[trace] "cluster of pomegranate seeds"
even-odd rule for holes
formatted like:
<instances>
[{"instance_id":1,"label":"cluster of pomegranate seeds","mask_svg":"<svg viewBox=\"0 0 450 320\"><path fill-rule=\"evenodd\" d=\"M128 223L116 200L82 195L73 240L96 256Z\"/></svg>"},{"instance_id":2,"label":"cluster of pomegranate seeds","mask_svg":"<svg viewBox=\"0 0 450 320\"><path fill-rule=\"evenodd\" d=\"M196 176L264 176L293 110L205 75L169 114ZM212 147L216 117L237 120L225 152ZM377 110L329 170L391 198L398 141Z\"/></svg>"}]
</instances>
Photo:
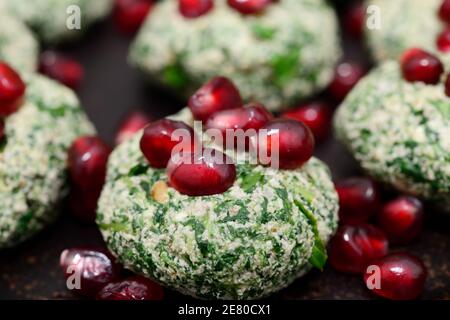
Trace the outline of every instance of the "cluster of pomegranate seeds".
<instances>
[{"instance_id":1,"label":"cluster of pomegranate seeds","mask_svg":"<svg viewBox=\"0 0 450 320\"><path fill-rule=\"evenodd\" d=\"M408 253L393 253L374 261L372 264L379 267L381 273L379 287L372 289L372 292L382 297L393 300L410 300L418 298L422 293L427 275L426 268L420 259ZM375 284L372 278L374 276L370 273L366 272L364 274L364 279L366 283Z\"/></svg>"},{"instance_id":2,"label":"cluster of pomegranate seeds","mask_svg":"<svg viewBox=\"0 0 450 320\"><path fill-rule=\"evenodd\" d=\"M140 143L140 149L151 166L157 168L165 168L167 165L171 157L173 149L176 146L184 148L178 151L194 151L196 146L197 140L194 130L183 122L166 119L162 119L149 124L144 130ZM178 139L171 140L177 135Z\"/></svg>"},{"instance_id":3,"label":"cluster of pomegranate seeds","mask_svg":"<svg viewBox=\"0 0 450 320\"><path fill-rule=\"evenodd\" d=\"M238 108L242 107L243 103L240 93L234 84L228 79L224 77L215 77L200 88L189 100L188 105L195 119L205 122L213 113L223 110Z\"/></svg>"},{"instance_id":4,"label":"cluster of pomegranate seeds","mask_svg":"<svg viewBox=\"0 0 450 320\"><path fill-rule=\"evenodd\" d=\"M254 14L258 14L262 12L272 3L273 3L273 0L227 0L229 6L243 14L247 15Z\"/></svg>"},{"instance_id":5,"label":"cluster of pomegranate seeds","mask_svg":"<svg viewBox=\"0 0 450 320\"><path fill-rule=\"evenodd\" d=\"M163 300L164 296L164 291L162 287L154 282L146 278L139 276L133 276L121 281L115 282L110 283L104 287L98 292L97 296L97 300Z\"/></svg>"},{"instance_id":6,"label":"cluster of pomegranate seeds","mask_svg":"<svg viewBox=\"0 0 450 320\"><path fill-rule=\"evenodd\" d=\"M84 73L83 66L75 60L68 57L62 55L53 51L46 51L41 54L39 64L39 72L73 89L77 89L81 83Z\"/></svg>"},{"instance_id":7,"label":"cluster of pomegranate seeds","mask_svg":"<svg viewBox=\"0 0 450 320\"><path fill-rule=\"evenodd\" d=\"M446 23L450 23L450 0L443 0L438 12L438 15L442 22Z\"/></svg>"},{"instance_id":8,"label":"cluster of pomegranate seeds","mask_svg":"<svg viewBox=\"0 0 450 320\"><path fill-rule=\"evenodd\" d=\"M5 117L17 111L22 101L23 96L25 92L25 85L18 73L7 64L0 61L0 116Z\"/></svg>"},{"instance_id":9,"label":"cluster of pomegranate seeds","mask_svg":"<svg viewBox=\"0 0 450 320\"><path fill-rule=\"evenodd\" d=\"M335 236L330 243L329 254L329 260L331 265L338 271L352 273L360 273L364 272L367 266L375 259L385 256L388 252L388 241L384 233L378 228L372 225L363 223L351 224L341 226Z\"/></svg>"},{"instance_id":10,"label":"cluster of pomegranate seeds","mask_svg":"<svg viewBox=\"0 0 450 320\"><path fill-rule=\"evenodd\" d=\"M438 83L444 71L444 67L440 60L434 55L428 52L418 48L413 48L408 50L402 55L401 60L401 67L404 79L409 82L422 82L426 84L434 85Z\"/></svg>"},{"instance_id":11,"label":"cluster of pomegranate seeds","mask_svg":"<svg viewBox=\"0 0 450 320\"><path fill-rule=\"evenodd\" d=\"M116 146L117 145L128 139L134 135L135 133L143 128L152 121L151 117L144 113L140 111L134 111L127 116L120 126L118 130L115 139Z\"/></svg>"},{"instance_id":12,"label":"cluster of pomegranate seeds","mask_svg":"<svg viewBox=\"0 0 450 320\"><path fill-rule=\"evenodd\" d=\"M387 235L390 241L394 243L406 244L416 238L421 233L423 222L423 217L424 215L422 202L415 198L408 196L402 196L387 203L380 212L378 216L378 223Z\"/></svg>"},{"instance_id":13,"label":"cluster of pomegranate seeds","mask_svg":"<svg viewBox=\"0 0 450 320\"><path fill-rule=\"evenodd\" d=\"M371 179L360 177L352 177L338 182L334 185L339 196L339 216L342 223L364 222L366 221L377 212L380 207L380 198L378 189L375 183Z\"/></svg>"},{"instance_id":14,"label":"cluster of pomegranate seeds","mask_svg":"<svg viewBox=\"0 0 450 320\"><path fill-rule=\"evenodd\" d=\"M328 135L331 129L332 111L331 107L324 102L316 101L317 102L312 102L301 105L291 110L287 111L282 114L282 117L296 120L302 122L310 128L313 134L316 141L323 141Z\"/></svg>"},{"instance_id":15,"label":"cluster of pomegranate seeds","mask_svg":"<svg viewBox=\"0 0 450 320\"><path fill-rule=\"evenodd\" d=\"M154 5L154 0L116 0L113 12L113 18L117 26L122 32L127 33L132 33L136 32L145 20L147 16L151 11Z\"/></svg>"},{"instance_id":16,"label":"cluster of pomegranate seeds","mask_svg":"<svg viewBox=\"0 0 450 320\"><path fill-rule=\"evenodd\" d=\"M205 14L206 14L213 9L214 5L214 4L213 0L178 0L178 5L180 13L186 18L197 18Z\"/></svg>"},{"instance_id":17,"label":"cluster of pomegranate seeds","mask_svg":"<svg viewBox=\"0 0 450 320\"><path fill-rule=\"evenodd\" d=\"M366 6L362 3L357 3L352 5L344 11L343 22L343 26L346 32L352 37L358 39L362 38L364 34L366 14Z\"/></svg>"},{"instance_id":18,"label":"cluster of pomegranate seeds","mask_svg":"<svg viewBox=\"0 0 450 320\"><path fill-rule=\"evenodd\" d=\"M366 68L360 64L356 62L351 62L342 62L337 65L335 69L334 76L328 88L330 94L337 102L342 101L363 76L367 73Z\"/></svg>"}]
</instances>

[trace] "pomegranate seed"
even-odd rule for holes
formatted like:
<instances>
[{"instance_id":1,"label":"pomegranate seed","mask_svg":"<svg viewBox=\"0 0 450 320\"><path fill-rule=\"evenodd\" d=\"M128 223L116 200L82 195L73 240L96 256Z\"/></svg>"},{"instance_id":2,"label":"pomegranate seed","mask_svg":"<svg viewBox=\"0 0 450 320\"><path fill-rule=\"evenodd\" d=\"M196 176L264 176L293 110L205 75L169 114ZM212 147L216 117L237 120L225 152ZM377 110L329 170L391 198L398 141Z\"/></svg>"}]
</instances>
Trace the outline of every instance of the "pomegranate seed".
<instances>
[{"instance_id":1,"label":"pomegranate seed","mask_svg":"<svg viewBox=\"0 0 450 320\"><path fill-rule=\"evenodd\" d=\"M116 0L113 15L114 20L117 26L122 32L127 33L133 33L137 31L142 24L149 13L152 9L154 4L153 0Z\"/></svg>"},{"instance_id":2,"label":"pomegranate seed","mask_svg":"<svg viewBox=\"0 0 450 320\"><path fill-rule=\"evenodd\" d=\"M302 122L310 128L313 134L316 141L321 141L325 139L328 135L330 131L331 127L332 112L331 108L327 104L320 102L312 102L300 106L296 108L283 113L282 117L296 120Z\"/></svg>"},{"instance_id":3,"label":"pomegranate seed","mask_svg":"<svg viewBox=\"0 0 450 320\"><path fill-rule=\"evenodd\" d=\"M448 75L447 75L445 83L445 92L448 97L450 97L450 74Z\"/></svg>"},{"instance_id":4,"label":"pomegranate seed","mask_svg":"<svg viewBox=\"0 0 450 320\"><path fill-rule=\"evenodd\" d=\"M52 51L46 51L41 54L40 60L39 71L43 74L73 89L77 89L79 86L84 74L83 68L80 63L70 58L64 56Z\"/></svg>"},{"instance_id":5,"label":"pomegranate seed","mask_svg":"<svg viewBox=\"0 0 450 320\"><path fill-rule=\"evenodd\" d=\"M366 13L366 6L361 3L353 5L347 9L347 10L344 14L343 21L343 25L346 32L352 37L358 39L362 38L364 34L365 23Z\"/></svg>"},{"instance_id":6,"label":"pomegranate seed","mask_svg":"<svg viewBox=\"0 0 450 320\"><path fill-rule=\"evenodd\" d=\"M329 86L329 92L333 98L337 101L342 101L359 81L366 73L366 71L364 67L358 63L354 62L343 62L337 65L333 79Z\"/></svg>"},{"instance_id":7,"label":"pomegranate seed","mask_svg":"<svg viewBox=\"0 0 450 320\"><path fill-rule=\"evenodd\" d=\"M145 127L145 126L152 121L151 118L144 113L139 111L136 111L129 114L120 126L115 139L116 145L117 145L130 138L138 131Z\"/></svg>"},{"instance_id":8,"label":"pomegranate seed","mask_svg":"<svg viewBox=\"0 0 450 320\"><path fill-rule=\"evenodd\" d=\"M2 141L5 136L5 133L4 120L0 118L0 142Z\"/></svg>"},{"instance_id":9,"label":"pomegranate seed","mask_svg":"<svg viewBox=\"0 0 450 320\"><path fill-rule=\"evenodd\" d=\"M446 23L450 23L450 1L448 0L443 0L438 12L439 17L442 21Z\"/></svg>"},{"instance_id":10,"label":"pomegranate seed","mask_svg":"<svg viewBox=\"0 0 450 320\"><path fill-rule=\"evenodd\" d=\"M403 76L406 81L413 82L422 82L426 84L437 84L440 80L441 76L444 71L443 65L439 59L435 56L423 50L416 48L414 48L409 50L404 53L401 59L401 65Z\"/></svg>"},{"instance_id":11,"label":"pomegranate seed","mask_svg":"<svg viewBox=\"0 0 450 320\"><path fill-rule=\"evenodd\" d=\"M69 171L72 182L77 186L89 189L92 188L98 188L102 186L104 182L106 174L106 167L108 158L111 151L110 147L103 142L100 138L93 136L84 136L76 139L71 146L68 153L68 159Z\"/></svg>"},{"instance_id":12,"label":"pomegranate seed","mask_svg":"<svg viewBox=\"0 0 450 320\"><path fill-rule=\"evenodd\" d=\"M268 5L272 3L273 0L228 0L228 5L243 14L256 14L260 13L265 10Z\"/></svg>"},{"instance_id":13,"label":"pomegranate seed","mask_svg":"<svg viewBox=\"0 0 450 320\"><path fill-rule=\"evenodd\" d=\"M164 291L162 287L158 284L150 280L139 276L135 276L118 282L111 283L105 286L97 295L97 300L163 300L164 295Z\"/></svg>"},{"instance_id":14,"label":"pomegranate seed","mask_svg":"<svg viewBox=\"0 0 450 320\"><path fill-rule=\"evenodd\" d=\"M171 157L173 148L178 145L184 148L181 151L191 151L196 149L197 139L195 133L191 127L180 121L176 121L167 119L162 119L149 124L144 130L140 143L140 149L151 166L157 168L165 168ZM176 130L183 136L175 136L174 133Z\"/></svg>"},{"instance_id":15,"label":"pomegranate seed","mask_svg":"<svg viewBox=\"0 0 450 320\"><path fill-rule=\"evenodd\" d=\"M75 186L71 186L69 197L69 201L70 211L73 216L78 220L84 223L93 224L96 218L97 204L99 198L102 190L102 186L94 186L88 188Z\"/></svg>"},{"instance_id":16,"label":"pomegranate seed","mask_svg":"<svg viewBox=\"0 0 450 320\"><path fill-rule=\"evenodd\" d=\"M191 196L204 196L223 193L229 189L233 184L236 178L236 170L235 166L230 158L218 150L206 148L201 152L184 153L181 157L172 157L167 167L167 172L170 184L174 188L181 193Z\"/></svg>"},{"instance_id":17,"label":"pomegranate seed","mask_svg":"<svg viewBox=\"0 0 450 320\"><path fill-rule=\"evenodd\" d=\"M98 291L111 281L115 281L118 277L120 272L120 266L115 263L115 261L106 250L95 248L72 248L62 251L60 258L60 265L62 268L66 279L68 288L83 296L90 297L95 297Z\"/></svg>"},{"instance_id":18,"label":"pomegranate seed","mask_svg":"<svg viewBox=\"0 0 450 320\"><path fill-rule=\"evenodd\" d=\"M187 18L196 18L201 16L207 13L213 9L214 5L213 0L179 0L179 10L182 15Z\"/></svg>"},{"instance_id":19,"label":"pomegranate seed","mask_svg":"<svg viewBox=\"0 0 450 320\"><path fill-rule=\"evenodd\" d=\"M256 103L251 103L242 108L219 111L215 113L206 121L206 129L216 129L221 131L224 141L225 146L228 144L226 130L229 129L237 130L241 129L245 133L250 134L252 133L247 131L253 129L255 134L256 134L258 130L274 117L272 115L263 105ZM249 143L249 137L245 136L245 148L237 145L244 142L239 142L237 137L234 138L234 147L240 150L248 149Z\"/></svg>"},{"instance_id":20,"label":"pomegranate seed","mask_svg":"<svg viewBox=\"0 0 450 320\"><path fill-rule=\"evenodd\" d=\"M11 68L7 63L0 62L0 116L4 117L9 115L17 111L22 101L23 96L25 91L25 85L21 78L16 71Z\"/></svg>"},{"instance_id":21,"label":"pomegranate seed","mask_svg":"<svg viewBox=\"0 0 450 320\"><path fill-rule=\"evenodd\" d=\"M188 105L195 119L205 122L213 113L223 110L229 109L240 108L243 104L241 96L238 90L230 80L224 77L216 77L209 81L196 92L190 99Z\"/></svg>"},{"instance_id":22,"label":"pomegranate seed","mask_svg":"<svg viewBox=\"0 0 450 320\"><path fill-rule=\"evenodd\" d=\"M335 186L339 197L339 203L340 207L339 211L340 221L344 223L361 222L367 221L372 215L376 213L380 206L380 198L379 191L375 183L371 180L367 178L353 177L337 182Z\"/></svg>"},{"instance_id":23,"label":"pomegranate seed","mask_svg":"<svg viewBox=\"0 0 450 320\"><path fill-rule=\"evenodd\" d=\"M446 29L440 33L437 39L437 46L440 52L449 53L450 51L450 29L448 28Z\"/></svg>"},{"instance_id":24,"label":"pomegranate seed","mask_svg":"<svg viewBox=\"0 0 450 320\"><path fill-rule=\"evenodd\" d=\"M356 273L364 272L366 267L370 262L387 254L388 250L388 240L382 231L376 227L368 224L363 223L359 224L345 225L340 227L338 231L330 243L329 252L329 260L331 265L337 270L341 272Z\"/></svg>"},{"instance_id":25,"label":"pomegranate seed","mask_svg":"<svg viewBox=\"0 0 450 320\"><path fill-rule=\"evenodd\" d=\"M278 159L278 167L282 169L295 169L300 167L310 159L313 153L314 145L314 138L309 128L304 124L295 120L289 119L276 119L271 121L260 129L268 131L266 135L261 134L251 138L253 146L258 152L260 163L264 165L270 165L276 167L276 162ZM276 154L276 149L273 149L275 144L278 144L278 154ZM260 157L265 155L269 158L266 161Z\"/></svg>"},{"instance_id":26,"label":"pomegranate seed","mask_svg":"<svg viewBox=\"0 0 450 320\"><path fill-rule=\"evenodd\" d=\"M412 300L418 298L422 293L427 275L426 267L420 259L408 253L392 253L371 263L379 267L381 272L380 277L380 284L379 288L370 289L377 295L392 300ZM364 272L364 279L367 284L373 284L372 279L372 273Z\"/></svg>"},{"instance_id":27,"label":"pomegranate seed","mask_svg":"<svg viewBox=\"0 0 450 320\"><path fill-rule=\"evenodd\" d=\"M388 202L380 213L378 217L379 224L386 234L391 242L404 244L409 242L416 238L420 233L422 229L424 212L423 211L423 206L420 200L413 197L404 196Z\"/></svg>"}]
</instances>

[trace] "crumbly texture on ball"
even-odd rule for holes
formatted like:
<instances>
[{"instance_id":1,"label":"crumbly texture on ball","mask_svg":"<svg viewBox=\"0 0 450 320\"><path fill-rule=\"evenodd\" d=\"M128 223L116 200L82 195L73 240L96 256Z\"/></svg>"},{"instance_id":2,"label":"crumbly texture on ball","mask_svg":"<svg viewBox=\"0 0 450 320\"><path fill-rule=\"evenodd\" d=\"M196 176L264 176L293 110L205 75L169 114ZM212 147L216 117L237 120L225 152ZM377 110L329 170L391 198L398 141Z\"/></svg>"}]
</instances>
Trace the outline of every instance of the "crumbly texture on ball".
<instances>
[{"instance_id":1,"label":"crumbly texture on ball","mask_svg":"<svg viewBox=\"0 0 450 320\"><path fill-rule=\"evenodd\" d=\"M145 23L131 48L130 62L149 75L149 80L157 80L178 90L184 90L187 96L209 79L219 74L230 78L237 84L246 100L263 101L270 110L278 110L287 107L298 99L324 88L329 82L332 76L334 66L341 55L336 17L332 9L323 0L284 0L269 6L263 14L255 16L244 16L229 7L225 1L215 1L215 8L204 16L194 19L186 19L178 12L177 1L167 0L157 4Z\"/></svg>"},{"instance_id":2,"label":"crumbly texture on ball","mask_svg":"<svg viewBox=\"0 0 450 320\"><path fill-rule=\"evenodd\" d=\"M71 90L48 79L38 75L24 75L27 87L24 102L18 111L5 120L5 138L0 147L0 248L12 246L30 237L54 219L58 211L57 206L61 197L65 194L66 184L66 166L67 150L74 139L81 135L94 133L94 129L80 108L78 100Z\"/></svg>"}]
</instances>

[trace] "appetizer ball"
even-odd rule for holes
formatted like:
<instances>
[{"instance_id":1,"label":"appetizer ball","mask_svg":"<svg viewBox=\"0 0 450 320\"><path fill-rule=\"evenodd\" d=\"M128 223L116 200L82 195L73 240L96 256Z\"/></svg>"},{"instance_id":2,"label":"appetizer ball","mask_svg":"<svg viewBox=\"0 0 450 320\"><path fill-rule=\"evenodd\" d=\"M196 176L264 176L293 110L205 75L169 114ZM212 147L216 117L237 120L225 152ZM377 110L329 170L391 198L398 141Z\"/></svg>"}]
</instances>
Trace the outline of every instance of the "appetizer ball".
<instances>
[{"instance_id":1,"label":"appetizer ball","mask_svg":"<svg viewBox=\"0 0 450 320\"><path fill-rule=\"evenodd\" d=\"M108 14L112 5L112 0L37 0L33 1L13 0L0 0L0 10L9 11L16 16L34 30L39 38L46 43L53 44L78 37L85 32L90 25ZM80 14L81 30L67 28L67 20L71 21L70 16L74 13L70 10L69 6L78 6L80 9Z\"/></svg>"},{"instance_id":2,"label":"appetizer ball","mask_svg":"<svg viewBox=\"0 0 450 320\"><path fill-rule=\"evenodd\" d=\"M324 0L285 0L277 2L266 2L263 8L253 14L238 7L237 1L229 1L236 6L230 6L226 0L214 1L214 5L199 12L190 10L189 6L184 7L176 0L165 0L157 4L145 22L131 48L130 62L148 75L150 80L156 80L188 95L201 84L216 75L222 75L232 79L240 88L245 100L264 101L268 109L277 111L294 103L300 98L322 89L328 84L332 77L334 66L341 55L339 44L337 20L333 11Z\"/></svg>"},{"instance_id":3,"label":"appetizer ball","mask_svg":"<svg viewBox=\"0 0 450 320\"><path fill-rule=\"evenodd\" d=\"M65 195L67 150L74 139L81 135L94 133L94 129L82 111L75 95L71 90L42 76L29 74L22 77L26 90L20 104L15 111L2 120L1 126L0 153L0 248L9 247L26 240L56 218L58 201ZM6 67L2 64L0 73L3 79ZM0 109L5 112L5 107L0 100ZM7 75L11 75L11 71L6 71Z\"/></svg>"}]
</instances>

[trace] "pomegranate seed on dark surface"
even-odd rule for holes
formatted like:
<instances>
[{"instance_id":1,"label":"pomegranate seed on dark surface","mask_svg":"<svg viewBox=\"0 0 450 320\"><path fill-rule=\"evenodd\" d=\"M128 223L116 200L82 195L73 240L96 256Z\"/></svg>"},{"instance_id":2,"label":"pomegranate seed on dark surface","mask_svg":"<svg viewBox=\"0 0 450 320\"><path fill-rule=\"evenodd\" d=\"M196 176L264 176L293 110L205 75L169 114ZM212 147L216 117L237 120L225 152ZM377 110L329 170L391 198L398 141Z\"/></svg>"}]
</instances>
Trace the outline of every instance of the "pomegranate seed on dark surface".
<instances>
[{"instance_id":1,"label":"pomegranate seed on dark surface","mask_svg":"<svg viewBox=\"0 0 450 320\"><path fill-rule=\"evenodd\" d=\"M158 284L150 280L140 276L134 276L121 281L110 283L105 286L97 295L97 300L163 300L164 296L164 291L162 287Z\"/></svg>"},{"instance_id":2,"label":"pomegranate seed on dark surface","mask_svg":"<svg viewBox=\"0 0 450 320\"><path fill-rule=\"evenodd\" d=\"M93 224L96 218L97 203L100 196L102 190L102 186L94 186L89 188L83 187L79 187L75 185L70 187L69 200L70 211L73 216L78 220L84 223Z\"/></svg>"},{"instance_id":3,"label":"pomegranate seed on dark surface","mask_svg":"<svg viewBox=\"0 0 450 320\"><path fill-rule=\"evenodd\" d=\"M179 2L179 10L182 15L187 18L197 18L205 14L206 14L213 9L214 5L214 4L213 0L178 0Z\"/></svg>"},{"instance_id":4,"label":"pomegranate seed on dark surface","mask_svg":"<svg viewBox=\"0 0 450 320\"><path fill-rule=\"evenodd\" d=\"M143 128L152 121L151 117L140 111L134 111L127 116L120 126L117 132L115 139L116 144L119 144L128 139L132 137L135 133Z\"/></svg>"},{"instance_id":5,"label":"pomegranate seed on dark surface","mask_svg":"<svg viewBox=\"0 0 450 320\"><path fill-rule=\"evenodd\" d=\"M431 84L433 85L438 83L444 70L443 64L441 62L437 57L423 50L417 48L413 48L406 51L403 55L401 59L401 67L404 79L409 82L422 82L426 84Z\"/></svg>"},{"instance_id":6,"label":"pomegranate seed on dark surface","mask_svg":"<svg viewBox=\"0 0 450 320\"><path fill-rule=\"evenodd\" d=\"M243 14L257 14L262 12L274 1L272 0L228 0L228 5Z\"/></svg>"},{"instance_id":7,"label":"pomegranate seed on dark surface","mask_svg":"<svg viewBox=\"0 0 450 320\"><path fill-rule=\"evenodd\" d=\"M380 226L386 234L391 242L405 244L418 237L422 230L424 213L421 201L413 197L407 196L403 196L388 202L381 211L378 216L378 222Z\"/></svg>"},{"instance_id":8,"label":"pomegranate seed on dark surface","mask_svg":"<svg viewBox=\"0 0 450 320\"><path fill-rule=\"evenodd\" d=\"M310 102L283 113L282 116L285 118L293 119L302 122L310 128L313 134L316 141L323 141L329 134L331 129L332 111L330 106L324 103L320 102Z\"/></svg>"},{"instance_id":9,"label":"pomegranate seed on dark surface","mask_svg":"<svg viewBox=\"0 0 450 320\"><path fill-rule=\"evenodd\" d=\"M57 53L53 51L44 51L40 57L39 72L69 87L73 89L77 89L81 83L84 73L82 65L75 60L62 55Z\"/></svg>"},{"instance_id":10,"label":"pomegranate seed on dark surface","mask_svg":"<svg viewBox=\"0 0 450 320\"><path fill-rule=\"evenodd\" d=\"M359 39L363 37L364 33L365 26L366 12L366 6L362 3L358 3L353 5L346 9L343 16L343 25L345 30L351 37Z\"/></svg>"},{"instance_id":11,"label":"pomegranate seed on dark surface","mask_svg":"<svg viewBox=\"0 0 450 320\"><path fill-rule=\"evenodd\" d=\"M380 207L380 194L377 186L371 179L360 177L352 177L339 181L335 184L336 190L339 196L339 215L341 223L362 222L367 221L371 216L377 212Z\"/></svg>"},{"instance_id":12,"label":"pomegranate seed on dark surface","mask_svg":"<svg viewBox=\"0 0 450 320\"><path fill-rule=\"evenodd\" d=\"M0 116L4 117L9 115L17 111L22 101L23 96L26 88L24 83L21 78L19 74L7 64L0 61Z\"/></svg>"},{"instance_id":13,"label":"pomegranate seed on dark surface","mask_svg":"<svg viewBox=\"0 0 450 320\"><path fill-rule=\"evenodd\" d=\"M107 162L111 150L109 146L104 143L101 139L95 136L83 136L76 139L72 144L68 152L68 163L71 180L76 186L89 189L99 187L103 185L105 179Z\"/></svg>"},{"instance_id":14,"label":"pomegranate seed on dark surface","mask_svg":"<svg viewBox=\"0 0 450 320\"><path fill-rule=\"evenodd\" d=\"M60 258L60 266L62 267L68 289L86 297L95 297L98 292L107 284L118 279L121 268L114 259L106 250L97 248L73 248L62 251Z\"/></svg>"},{"instance_id":15,"label":"pomegranate seed on dark surface","mask_svg":"<svg viewBox=\"0 0 450 320\"><path fill-rule=\"evenodd\" d=\"M366 266L376 259L382 257L388 253L388 241L384 233L376 227L365 223L346 225L341 226L336 234L330 242L329 251L329 262L335 269L341 272L354 273L360 273L365 271Z\"/></svg>"},{"instance_id":16,"label":"pomegranate seed on dark surface","mask_svg":"<svg viewBox=\"0 0 450 320\"><path fill-rule=\"evenodd\" d=\"M445 53L449 53L450 51L450 28L447 28L439 34L437 39L437 43L436 43L439 50L440 51Z\"/></svg>"},{"instance_id":17,"label":"pomegranate seed on dark surface","mask_svg":"<svg viewBox=\"0 0 450 320\"><path fill-rule=\"evenodd\" d=\"M243 104L241 96L238 90L230 80L224 77L215 77L200 88L189 100L189 107L193 115L196 120L205 121L214 113L222 110L238 108L242 107Z\"/></svg>"},{"instance_id":18,"label":"pomegranate seed on dark surface","mask_svg":"<svg viewBox=\"0 0 450 320\"><path fill-rule=\"evenodd\" d=\"M191 151L195 148L197 139L193 129L183 122L166 119L162 119L151 123L145 128L140 143L140 149L151 166L157 168L165 168L171 157L173 148L178 145L183 147L183 151ZM174 137L172 141L172 136L176 130L183 136Z\"/></svg>"},{"instance_id":19,"label":"pomegranate seed on dark surface","mask_svg":"<svg viewBox=\"0 0 450 320\"><path fill-rule=\"evenodd\" d=\"M354 62L340 62L336 67L335 71L334 76L329 86L328 90L332 97L337 101L342 101L359 81L366 73L366 69L361 64Z\"/></svg>"},{"instance_id":20,"label":"pomegranate seed on dark surface","mask_svg":"<svg viewBox=\"0 0 450 320\"><path fill-rule=\"evenodd\" d=\"M236 178L236 170L235 166L230 158L218 150L206 148L202 152L194 153L186 153L179 157L172 157L167 167L167 173L170 185L181 193L191 196L204 196L224 193L232 186Z\"/></svg>"},{"instance_id":21,"label":"pomegranate seed on dark surface","mask_svg":"<svg viewBox=\"0 0 450 320\"><path fill-rule=\"evenodd\" d=\"M438 12L438 15L441 20L446 23L450 23L450 1L448 0L443 0Z\"/></svg>"},{"instance_id":22,"label":"pomegranate seed on dark surface","mask_svg":"<svg viewBox=\"0 0 450 320\"><path fill-rule=\"evenodd\" d=\"M398 252L400 253L393 253L372 262L372 265L378 266L381 270L379 288L370 289L372 292L382 297L393 300L411 300L416 299L422 294L427 275L427 271L425 266L421 260L413 255L406 253ZM364 279L367 284L372 284L372 273L364 272Z\"/></svg>"},{"instance_id":23,"label":"pomegranate seed on dark surface","mask_svg":"<svg viewBox=\"0 0 450 320\"><path fill-rule=\"evenodd\" d=\"M117 26L122 32L127 33L133 33L137 31L153 8L154 2L153 0L115 0L115 5L113 13L113 17L115 22Z\"/></svg>"}]
</instances>

